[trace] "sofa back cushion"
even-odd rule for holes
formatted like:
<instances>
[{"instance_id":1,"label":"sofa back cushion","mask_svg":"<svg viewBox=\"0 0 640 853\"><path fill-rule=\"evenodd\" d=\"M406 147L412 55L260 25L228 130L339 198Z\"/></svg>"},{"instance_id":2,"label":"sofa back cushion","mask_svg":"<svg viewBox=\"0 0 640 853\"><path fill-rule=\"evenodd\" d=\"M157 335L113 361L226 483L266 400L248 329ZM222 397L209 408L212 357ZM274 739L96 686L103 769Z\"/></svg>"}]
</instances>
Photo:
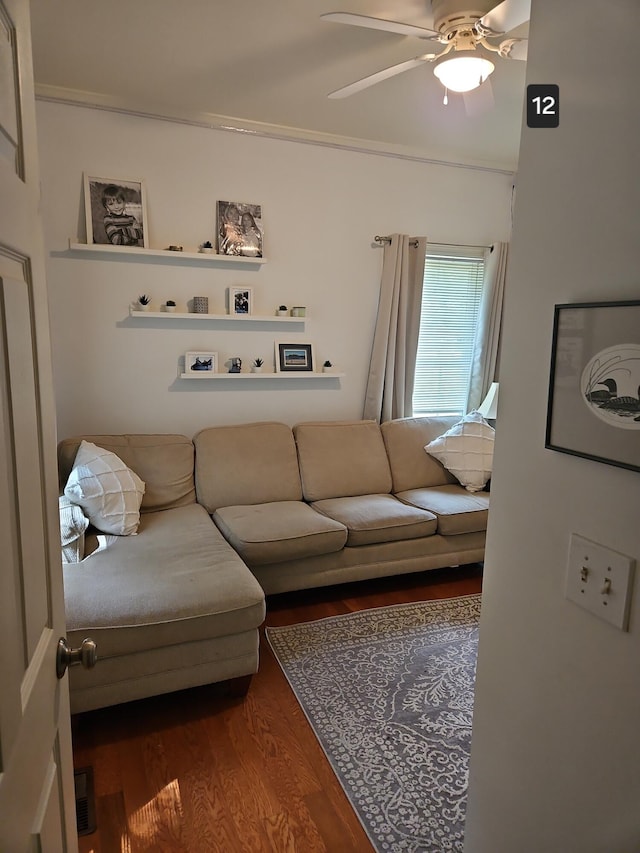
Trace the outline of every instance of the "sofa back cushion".
<instances>
[{"instance_id":1,"label":"sofa back cushion","mask_svg":"<svg viewBox=\"0 0 640 853\"><path fill-rule=\"evenodd\" d=\"M302 500L302 491L295 444L291 427L280 422L257 422L248 424L210 427L200 431L194 437L195 453L195 480L198 501L212 514L221 507L252 505L280 501Z\"/></svg>"},{"instance_id":2,"label":"sofa back cushion","mask_svg":"<svg viewBox=\"0 0 640 853\"><path fill-rule=\"evenodd\" d=\"M450 417L421 417L397 419L383 423L381 429L391 468L394 493L417 488L457 483L456 479L438 460L427 454L423 447L442 434L461 419L457 416Z\"/></svg>"},{"instance_id":3,"label":"sofa back cushion","mask_svg":"<svg viewBox=\"0 0 640 853\"><path fill-rule=\"evenodd\" d=\"M316 501L333 498L372 494L385 494L390 492L392 483L390 469L379 425L374 421L361 420L357 421L309 422L297 424L293 429L297 445L304 498L308 501Z\"/></svg>"},{"instance_id":4,"label":"sofa back cushion","mask_svg":"<svg viewBox=\"0 0 640 853\"><path fill-rule=\"evenodd\" d=\"M192 441L186 436L173 434L124 434L120 435L91 435L68 438L61 441L58 446L58 457L60 486L63 490L73 466L77 451L83 439L115 454L145 483L145 490L140 509L144 512L163 510L195 503L194 462L194 450Z\"/></svg>"}]
</instances>

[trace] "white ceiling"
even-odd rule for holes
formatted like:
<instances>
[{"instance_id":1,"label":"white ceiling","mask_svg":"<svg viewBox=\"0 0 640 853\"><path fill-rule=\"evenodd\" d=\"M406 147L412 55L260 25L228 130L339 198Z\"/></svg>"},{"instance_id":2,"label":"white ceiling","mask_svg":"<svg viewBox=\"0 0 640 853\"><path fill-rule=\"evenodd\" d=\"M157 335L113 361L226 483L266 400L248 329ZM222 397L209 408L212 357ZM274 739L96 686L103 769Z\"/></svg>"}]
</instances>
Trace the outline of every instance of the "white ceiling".
<instances>
[{"instance_id":1,"label":"white ceiling","mask_svg":"<svg viewBox=\"0 0 640 853\"><path fill-rule=\"evenodd\" d=\"M443 105L443 90L427 63L344 99L327 99L327 93L391 65L440 48L422 39L322 21L321 13L347 11L430 27L434 26L430 0L179 0L31 0L34 69L37 95L186 119L213 125L243 126L253 130L311 138L321 133L329 141L357 140L354 145L431 159L516 170L525 82L525 62L497 59L491 82L494 104L476 115L467 114L461 95L450 95L448 107ZM475 0L476 9L489 10L492 0ZM475 93L477 106L482 106L482 88Z\"/></svg>"}]
</instances>

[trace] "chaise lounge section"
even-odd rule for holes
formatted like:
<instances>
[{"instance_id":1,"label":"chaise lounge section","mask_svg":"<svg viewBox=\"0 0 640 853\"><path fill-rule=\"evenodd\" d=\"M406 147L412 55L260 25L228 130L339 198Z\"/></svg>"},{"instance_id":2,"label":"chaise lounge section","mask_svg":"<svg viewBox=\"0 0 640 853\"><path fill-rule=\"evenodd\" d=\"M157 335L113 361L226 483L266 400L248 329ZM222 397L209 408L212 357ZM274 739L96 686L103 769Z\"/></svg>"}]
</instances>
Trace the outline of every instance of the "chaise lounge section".
<instances>
[{"instance_id":1,"label":"chaise lounge section","mask_svg":"<svg viewBox=\"0 0 640 853\"><path fill-rule=\"evenodd\" d=\"M68 643L77 648L88 635L97 643L98 665L91 671L76 666L69 669L72 714L194 686L246 677L258 671L258 629L265 616L264 592L245 564L212 523L205 509L196 502L194 479L194 452L191 440L181 435L90 436L90 441L114 453L146 483L137 535L116 537L106 550L96 550L82 562L63 565ZM60 484L66 484L81 438L64 440L59 447ZM88 549L96 548L95 536L88 538Z\"/></svg>"}]
</instances>

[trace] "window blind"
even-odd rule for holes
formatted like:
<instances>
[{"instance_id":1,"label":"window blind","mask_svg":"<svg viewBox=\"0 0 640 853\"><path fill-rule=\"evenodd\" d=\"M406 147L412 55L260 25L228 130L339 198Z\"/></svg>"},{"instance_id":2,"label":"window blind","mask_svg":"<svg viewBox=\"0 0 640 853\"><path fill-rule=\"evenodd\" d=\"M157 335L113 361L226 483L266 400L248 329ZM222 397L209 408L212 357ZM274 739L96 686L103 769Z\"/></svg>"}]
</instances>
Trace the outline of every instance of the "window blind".
<instances>
[{"instance_id":1,"label":"window blind","mask_svg":"<svg viewBox=\"0 0 640 853\"><path fill-rule=\"evenodd\" d=\"M475 333L482 293L484 270L484 248L441 246L430 244L427 250L423 285L421 319L418 344L413 401L414 415L464 415L467 399Z\"/></svg>"}]
</instances>

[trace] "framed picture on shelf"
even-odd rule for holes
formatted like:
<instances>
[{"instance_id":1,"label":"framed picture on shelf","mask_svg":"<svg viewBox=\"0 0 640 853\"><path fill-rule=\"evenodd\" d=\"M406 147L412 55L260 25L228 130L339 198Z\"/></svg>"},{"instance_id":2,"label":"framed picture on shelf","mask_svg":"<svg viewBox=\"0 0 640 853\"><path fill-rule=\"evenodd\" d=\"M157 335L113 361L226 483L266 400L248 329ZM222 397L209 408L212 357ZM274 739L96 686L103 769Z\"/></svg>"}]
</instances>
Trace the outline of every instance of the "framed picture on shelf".
<instances>
[{"instance_id":1,"label":"framed picture on shelf","mask_svg":"<svg viewBox=\"0 0 640 853\"><path fill-rule=\"evenodd\" d=\"M196 376L203 376L210 375L217 372L218 368L218 356L217 352L198 352L193 351L185 353L185 373Z\"/></svg>"},{"instance_id":2,"label":"framed picture on shelf","mask_svg":"<svg viewBox=\"0 0 640 853\"><path fill-rule=\"evenodd\" d=\"M224 255L261 258L263 254L263 231L261 205L226 201L217 201L217 219L218 253Z\"/></svg>"},{"instance_id":3,"label":"framed picture on shelf","mask_svg":"<svg viewBox=\"0 0 640 853\"><path fill-rule=\"evenodd\" d=\"M640 300L560 304L555 306L545 444L546 448L640 472Z\"/></svg>"},{"instance_id":4,"label":"framed picture on shelf","mask_svg":"<svg viewBox=\"0 0 640 853\"><path fill-rule=\"evenodd\" d=\"M230 287L227 289L228 311L229 315L244 316L252 315L252 288L246 287Z\"/></svg>"},{"instance_id":5,"label":"framed picture on shelf","mask_svg":"<svg viewBox=\"0 0 640 853\"><path fill-rule=\"evenodd\" d=\"M142 180L135 180L100 177L84 173L84 194L87 236L87 243L148 248L145 188Z\"/></svg>"},{"instance_id":6,"label":"framed picture on shelf","mask_svg":"<svg viewBox=\"0 0 640 853\"><path fill-rule=\"evenodd\" d=\"M277 373L284 372L314 372L314 362L313 347L311 343L291 343L275 342L275 364Z\"/></svg>"}]
</instances>

